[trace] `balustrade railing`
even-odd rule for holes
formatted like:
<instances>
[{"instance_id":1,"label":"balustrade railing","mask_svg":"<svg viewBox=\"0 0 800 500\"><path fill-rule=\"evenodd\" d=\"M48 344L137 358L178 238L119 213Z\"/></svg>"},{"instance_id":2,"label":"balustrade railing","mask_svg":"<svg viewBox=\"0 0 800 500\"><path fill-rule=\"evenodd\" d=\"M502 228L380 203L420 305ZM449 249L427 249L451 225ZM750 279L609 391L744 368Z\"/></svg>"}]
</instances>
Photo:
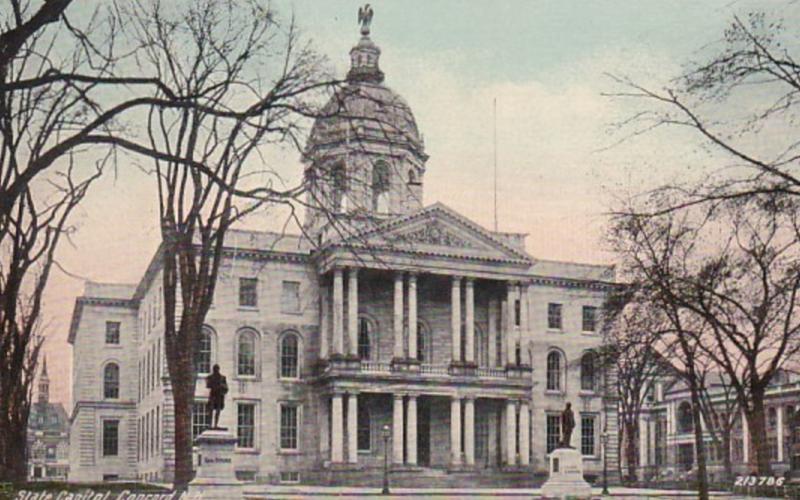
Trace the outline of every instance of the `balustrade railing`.
<instances>
[{"instance_id":1,"label":"balustrade railing","mask_svg":"<svg viewBox=\"0 0 800 500\"><path fill-rule=\"evenodd\" d=\"M361 371L367 373L391 373L391 364L384 362L369 361L361 360Z\"/></svg>"}]
</instances>

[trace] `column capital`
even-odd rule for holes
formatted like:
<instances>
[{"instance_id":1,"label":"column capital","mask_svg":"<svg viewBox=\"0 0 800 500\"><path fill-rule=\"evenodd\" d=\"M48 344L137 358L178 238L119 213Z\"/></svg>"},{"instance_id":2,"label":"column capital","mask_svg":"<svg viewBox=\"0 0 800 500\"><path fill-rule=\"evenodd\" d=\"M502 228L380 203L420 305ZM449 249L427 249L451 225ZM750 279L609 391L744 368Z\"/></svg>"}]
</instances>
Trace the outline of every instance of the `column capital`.
<instances>
[{"instance_id":1,"label":"column capital","mask_svg":"<svg viewBox=\"0 0 800 500\"><path fill-rule=\"evenodd\" d=\"M400 399L401 400L407 395L404 393L394 393L393 395L393 399L396 400Z\"/></svg>"},{"instance_id":2,"label":"column capital","mask_svg":"<svg viewBox=\"0 0 800 500\"><path fill-rule=\"evenodd\" d=\"M406 393L408 394L404 394L410 399L417 399L421 396L420 395L419 393Z\"/></svg>"},{"instance_id":3,"label":"column capital","mask_svg":"<svg viewBox=\"0 0 800 500\"><path fill-rule=\"evenodd\" d=\"M360 268L354 267L348 267L348 272L351 277L356 276L358 275L359 269Z\"/></svg>"},{"instance_id":4,"label":"column capital","mask_svg":"<svg viewBox=\"0 0 800 500\"><path fill-rule=\"evenodd\" d=\"M348 389L347 388L346 393L351 396L356 396L360 395L360 391L356 389Z\"/></svg>"},{"instance_id":5,"label":"column capital","mask_svg":"<svg viewBox=\"0 0 800 500\"><path fill-rule=\"evenodd\" d=\"M473 277L469 277L469 276L464 278L466 286L469 287L473 287L475 283L475 278Z\"/></svg>"},{"instance_id":6,"label":"column capital","mask_svg":"<svg viewBox=\"0 0 800 500\"><path fill-rule=\"evenodd\" d=\"M470 402L474 403L477 398L475 395L465 395L463 398L465 402Z\"/></svg>"},{"instance_id":7,"label":"column capital","mask_svg":"<svg viewBox=\"0 0 800 500\"><path fill-rule=\"evenodd\" d=\"M462 278L464 277L458 275L455 275L451 276L452 285L455 287L456 286L460 286Z\"/></svg>"},{"instance_id":8,"label":"column capital","mask_svg":"<svg viewBox=\"0 0 800 500\"><path fill-rule=\"evenodd\" d=\"M416 286L418 275L418 273L414 272L409 272L408 274L408 278L409 284L415 284Z\"/></svg>"},{"instance_id":9,"label":"column capital","mask_svg":"<svg viewBox=\"0 0 800 500\"><path fill-rule=\"evenodd\" d=\"M339 388L333 388L330 392L331 396L339 396L339 397L343 396L349 392L345 389Z\"/></svg>"}]
</instances>

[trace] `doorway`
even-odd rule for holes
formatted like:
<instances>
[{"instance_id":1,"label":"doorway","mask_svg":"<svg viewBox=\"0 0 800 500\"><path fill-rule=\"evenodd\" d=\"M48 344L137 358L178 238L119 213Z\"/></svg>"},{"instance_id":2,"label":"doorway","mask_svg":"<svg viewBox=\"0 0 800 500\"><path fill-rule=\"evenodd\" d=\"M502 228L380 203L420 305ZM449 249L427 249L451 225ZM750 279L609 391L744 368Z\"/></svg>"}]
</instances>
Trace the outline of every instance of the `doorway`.
<instances>
[{"instance_id":1,"label":"doorway","mask_svg":"<svg viewBox=\"0 0 800 500\"><path fill-rule=\"evenodd\" d=\"M421 397L418 400L417 425L417 444L418 464L421 466L430 466L430 425L431 411L429 398Z\"/></svg>"}]
</instances>

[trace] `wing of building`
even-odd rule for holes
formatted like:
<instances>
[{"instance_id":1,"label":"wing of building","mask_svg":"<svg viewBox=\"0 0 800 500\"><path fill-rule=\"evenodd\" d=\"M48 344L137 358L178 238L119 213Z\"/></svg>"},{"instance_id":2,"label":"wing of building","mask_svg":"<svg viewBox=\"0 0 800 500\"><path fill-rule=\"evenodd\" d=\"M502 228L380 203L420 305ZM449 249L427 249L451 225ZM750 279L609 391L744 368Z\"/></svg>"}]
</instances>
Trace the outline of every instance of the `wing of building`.
<instances>
[{"instance_id":1,"label":"wing of building","mask_svg":"<svg viewBox=\"0 0 800 500\"><path fill-rule=\"evenodd\" d=\"M198 380L192 431L199 433L207 426L205 376L218 363L230 386L220 423L236 432L238 443L234 467L244 480L361 483L383 462L384 445L397 468L415 473L491 471L501 477L547 470L546 454L559 443L560 413L568 400L577 414L573 445L582 451L589 474L601 471L601 432L608 431L610 470L616 471L616 401L601 394L601 373L591 352L601 344L599 311L606 295L615 286L612 267L539 260L525 252L525 235L490 232L442 203L422 204L427 156L411 108L385 84L379 65L380 49L365 35L352 50L347 84L337 92L313 127L303 156L308 193L304 237L238 230L230 232L214 300L196 350ZM73 480L132 478L170 481L173 461L171 399L164 354L160 259L157 252L138 285L89 284L76 302L69 339L75 348L71 459Z\"/></svg>"}]
</instances>

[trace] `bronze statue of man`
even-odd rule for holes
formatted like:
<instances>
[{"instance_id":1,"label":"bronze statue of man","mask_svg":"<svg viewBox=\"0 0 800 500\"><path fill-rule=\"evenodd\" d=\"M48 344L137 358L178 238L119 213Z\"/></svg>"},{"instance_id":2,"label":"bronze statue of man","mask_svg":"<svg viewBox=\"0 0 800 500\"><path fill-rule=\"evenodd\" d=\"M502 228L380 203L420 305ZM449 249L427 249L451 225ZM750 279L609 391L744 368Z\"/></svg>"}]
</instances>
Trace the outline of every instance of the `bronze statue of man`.
<instances>
[{"instance_id":1,"label":"bronze statue of man","mask_svg":"<svg viewBox=\"0 0 800 500\"><path fill-rule=\"evenodd\" d=\"M213 422L212 429L217 429L218 427L220 413L224 408L224 398L228 391L226 377L221 374L219 365L215 364L213 367L213 372L206 378L206 386L209 390L208 410L210 414L209 420Z\"/></svg>"},{"instance_id":2,"label":"bronze statue of man","mask_svg":"<svg viewBox=\"0 0 800 500\"><path fill-rule=\"evenodd\" d=\"M560 445L562 447L571 448L571 437L575 424L574 415L571 409L571 403L567 401L565 409L562 412L561 416L562 438Z\"/></svg>"}]
</instances>

